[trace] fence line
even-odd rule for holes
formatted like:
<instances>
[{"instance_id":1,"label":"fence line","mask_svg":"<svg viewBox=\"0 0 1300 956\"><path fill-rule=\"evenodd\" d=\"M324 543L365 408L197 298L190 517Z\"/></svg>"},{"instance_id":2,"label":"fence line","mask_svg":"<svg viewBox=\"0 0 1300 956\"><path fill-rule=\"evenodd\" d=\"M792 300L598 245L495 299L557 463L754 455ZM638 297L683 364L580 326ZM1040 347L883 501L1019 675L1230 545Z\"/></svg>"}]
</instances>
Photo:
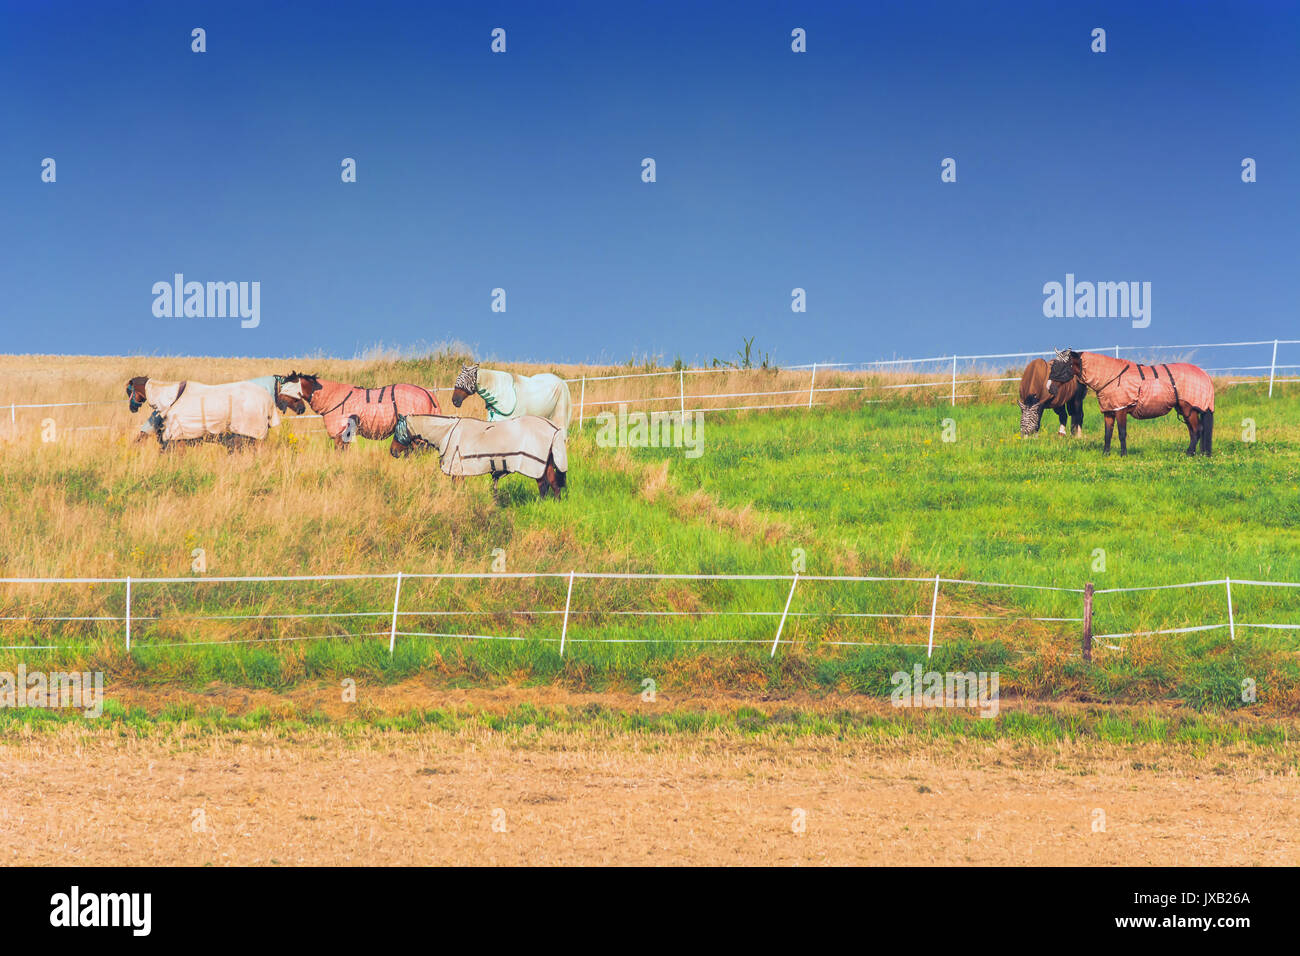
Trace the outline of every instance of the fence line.
<instances>
[{"instance_id":1,"label":"fence line","mask_svg":"<svg viewBox=\"0 0 1300 956\"><path fill-rule=\"evenodd\" d=\"M1093 595L1134 593L1175 588L1226 587L1228 622L1096 635L1096 640L1116 640L1127 637L1183 634L1227 629L1234 642L1236 628L1300 630L1300 624L1237 622L1230 578L1173 584L1094 589L1090 583L1081 588L935 577L839 575L674 573L662 572L598 572L573 570L520 572L395 572L389 573L202 577L47 578L31 577L0 578L0 585L69 584L111 584L124 586L123 614L88 617L5 617L0 622L122 622L126 651L133 647L133 624L163 621L251 621L345 617L389 617L390 630L313 636L151 643L147 647L191 647L340 638L388 636L390 656L395 652L396 637L429 637L553 642L558 638L398 630L401 617L508 616L564 615L558 639L560 655L569 643L652 643L659 639L601 637L572 639L567 635L570 617L582 615L606 616L683 617L720 616L781 617L769 650L772 658L782 642L787 619L800 618L929 620L928 642L824 641L837 646L926 646L928 658L933 656L937 624L941 621L981 621L1083 623L1083 660L1091 660ZM287 583L394 580L393 610L225 615L138 615L133 612L133 593L143 584ZM656 581L791 582L783 609L609 610L572 608L574 585L577 580ZM401 607L402 583L411 579L437 581L464 580L566 580L567 586L563 610L553 609L403 611ZM930 613L790 610L799 582L846 584L869 583L933 584ZM939 593L942 585L1024 589L1084 595L1083 617L938 614ZM1300 588L1300 582L1238 580L1237 586ZM686 639L680 643L767 643L762 639ZM5 645L8 650L53 649L61 645ZM786 638L785 643L803 643Z\"/></svg>"},{"instance_id":2,"label":"fence line","mask_svg":"<svg viewBox=\"0 0 1300 956\"><path fill-rule=\"evenodd\" d=\"M677 401L680 416L702 412L754 410L815 406L815 395L844 391L884 391L917 388L948 387L952 406L960 396L957 391L958 385L1015 382L1018 378L958 379L958 365L997 360L1034 358L1054 355L1053 349L1039 351L938 356L854 362L819 362L783 366L772 371L811 371L809 387L766 392L722 393L692 396L685 393L685 374L720 374L762 370L732 366L681 368L647 372L578 376L564 380L580 388L578 426L583 426L587 406ZM1143 346L1105 346L1084 351L1109 352L1119 357L1121 352L1151 353L1210 348L1272 347L1270 364L1206 368L1208 374L1253 371L1261 373L1268 370L1269 398L1273 395L1275 384L1300 381L1300 377L1278 378L1278 370L1300 369L1300 364L1278 363L1277 352L1279 345L1300 345L1300 339L1276 339L1271 340ZM857 370L863 372L893 368L905 368L934 363L951 364L950 373L940 381L887 385L817 388L817 370ZM585 395L587 382L608 382L662 377L677 376L679 386L677 395L642 397L626 399L588 400ZM809 401L782 404L687 409L686 399L725 399L794 394L802 395L806 390ZM14 400L9 403L11 424L16 427L16 410L81 407L121 404L121 400L45 403L19 403ZM317 419L321 416L311 414L284 418L288 421ZM450 386L433 386L431 392L451 391Z\"/></svg>"}]
</instances>

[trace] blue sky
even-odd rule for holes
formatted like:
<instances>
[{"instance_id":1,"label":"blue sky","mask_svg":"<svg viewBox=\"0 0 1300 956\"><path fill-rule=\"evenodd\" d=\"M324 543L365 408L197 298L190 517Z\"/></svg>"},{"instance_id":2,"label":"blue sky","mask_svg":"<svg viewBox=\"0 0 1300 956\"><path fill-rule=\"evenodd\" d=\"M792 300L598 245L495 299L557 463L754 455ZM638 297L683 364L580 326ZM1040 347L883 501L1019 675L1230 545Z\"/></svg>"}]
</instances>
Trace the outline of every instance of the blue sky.
<instances>
[{"instance_id":1,"label":"blue sky","mask_svg":"<svg viewBox=\"0 0 1300 956\"><path fill-rule=\"evenodd\" d=\"M692 361L733 354L745 336L784 363L1017 350L1056 344L1143 344L1300 337L1296 289L1300 247L1300 4L1260 3L737 3L92 3L4 3L0 48L0 272L6 352L350 356L374 343L401 346L459 340L496 359L621 360L646 353ZM1045 319L1042 286L1069 273L1082 280L1151 282L1152 324L1143 330L1120 318ZM180 272L189 280L261 282L261 325L244 330L236 319L156 318L151 286ZM942 158L957 159L957 183L940 183ZM191 28L207 29L207 53L191 53ZM507 53L489 52L492 28L507 30ZM1258 183L1241 182L1242 157L1258 161ZM357 159L358 182L340 182L342 158ZM1092 28L1107 29L1107 53L1090 52ZM807 313L790 312L792 288L807 289ZM790 52L792 28L806 29L808 53ZM657 183L641 182L642 158L656 159ZM41 182L43 158L57 160L57 183ZM491 312L492 289L505 288L507 312Z\"/></svg>"}]
</instances>

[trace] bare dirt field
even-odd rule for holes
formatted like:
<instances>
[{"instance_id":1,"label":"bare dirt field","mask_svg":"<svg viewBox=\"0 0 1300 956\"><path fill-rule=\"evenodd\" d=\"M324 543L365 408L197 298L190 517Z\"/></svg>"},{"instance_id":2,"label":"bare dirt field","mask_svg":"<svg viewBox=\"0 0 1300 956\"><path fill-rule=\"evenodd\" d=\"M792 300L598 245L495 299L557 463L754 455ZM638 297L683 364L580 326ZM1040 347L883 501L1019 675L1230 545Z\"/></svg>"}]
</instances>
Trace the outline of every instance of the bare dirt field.
<instances>
[{"instance_id":1,"label":"bare dirt field","mask_svg":"<svg viewBox=\"0 0 1300 956\"><path fill-rule=\"evenodd\" d=\"M330 729L195 733L182 723L144 736L83 723L12 736L0 748L0 845L7 864L357 865L364 864L1173 864L1300 864L1294 754L1234 746L1172 746L946 740L926 744L721 733L651 734L535 729L498 732L477 724L452 730L342 732Z\"/></svg>"}]
</instances>

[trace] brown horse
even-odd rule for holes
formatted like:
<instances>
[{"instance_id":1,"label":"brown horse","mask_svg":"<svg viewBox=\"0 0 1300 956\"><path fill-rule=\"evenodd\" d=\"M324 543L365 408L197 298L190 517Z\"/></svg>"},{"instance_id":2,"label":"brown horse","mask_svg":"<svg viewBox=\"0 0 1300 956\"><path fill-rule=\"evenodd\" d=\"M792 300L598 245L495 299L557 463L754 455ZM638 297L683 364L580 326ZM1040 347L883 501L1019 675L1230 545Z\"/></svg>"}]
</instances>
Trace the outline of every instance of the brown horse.
<instances>
[{"instance_id":1,"label":"brown horse","mask_svg":"<svg viewBox=\"0 0 1300 956\"><path fill-rule=\"evenodd\" d=\"M294 372L280 379L277 395L304 401L317 413L321 415L328 435L335 441L336 448L344 450L358 434L369 439L384 439L392 434L400 415L438 414L440 410L437 400L429 390L417 385L399 384L368 388L320 379L314 375Z\"/></svg>"},{"instance_id":2,"label":"brown horse","mask_svg":"<svg viewBox=\"0 0 1300 956\"><path fill-rule=\"evenodd\" d=\"M1196 455L1198 441L1205 456L1211 456L1214 413L1214 386L1208 374L1199 367L1184 363L1144 365L1096 353L1058 349L1049 374L1049 390L1058 388L1075 379L1093 389L1105 420L1104 453L1109 454L1113 429L1118 421L1121 457L1126 454L1126 421L1128 416L1140 419L1160 417L1173 410L1187 425L1191 442L1185 454Z\"/></svg>"},{"instance_id":3,"label":"brown horse","mask_svg":"<svg viewBox=\"0 0 1300 956\"><path fill-rule=\"evenodd\" d=\"M1039 429L1044 407L1049 407L1056 411L1060 422L1059 434L1066 435L1067 413L1074 437L1081 437L1083 430L1083 400L1086 394L1086 387L1076 380L1063 383L1054 390L1049 389L1049 365L1044 359L1036 358L1029 363L1023 372L1019 388L1019 406L1021 410L1020 433L1023 437L1035 434Z\"/></svg>"}]
</instances>

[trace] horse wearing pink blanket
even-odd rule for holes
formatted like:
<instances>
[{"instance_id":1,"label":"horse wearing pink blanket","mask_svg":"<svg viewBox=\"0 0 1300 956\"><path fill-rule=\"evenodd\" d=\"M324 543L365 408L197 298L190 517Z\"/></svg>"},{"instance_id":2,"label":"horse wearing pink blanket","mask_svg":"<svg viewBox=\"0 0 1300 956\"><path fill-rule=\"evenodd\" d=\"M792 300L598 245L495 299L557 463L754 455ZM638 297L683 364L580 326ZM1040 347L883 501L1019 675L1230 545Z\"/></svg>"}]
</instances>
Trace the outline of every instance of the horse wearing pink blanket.
<instances>
[{"instance_id":1,"label":"horse wearing pink blanket","mask_svg":"<svg viewBox=\"0 0 1300 956\"><path fill-rule=\"evenodd\" d=\"M1213 381L1203 369L1187 363L1164 363L1145 365L1096 353L1058 349L1049 371L1049 392L1071 381L1082 382L1096 394L1105 424L1104 452L1109 453L1113 428L1118 424L1121 456L1126 454L1126 418L1145 419L1159 417L1174 411L1186 424L1191 438L1186 454L1195 455L1199 443L1205 456L1211 455L1215 398Z\"/></svg>"},{"instance_id":2,"label":"horse wearing pink blanket","mask_svg":"<svg viewBox=\"0 0 1300 956\"><path fill-rule=\"evenodd\" d=\"M398 384L367 388L321 379L314 375L301 374L296 371L285 377L281 387L281 394L307 402L313 410L322 416L327 434L334 440L337 448L341 450L353 441L357 434L369 439L384 439L392 434L400 415L440 414L440 408L434 395L427 388L411 384Z\"/></svg>"}]
</instances>

